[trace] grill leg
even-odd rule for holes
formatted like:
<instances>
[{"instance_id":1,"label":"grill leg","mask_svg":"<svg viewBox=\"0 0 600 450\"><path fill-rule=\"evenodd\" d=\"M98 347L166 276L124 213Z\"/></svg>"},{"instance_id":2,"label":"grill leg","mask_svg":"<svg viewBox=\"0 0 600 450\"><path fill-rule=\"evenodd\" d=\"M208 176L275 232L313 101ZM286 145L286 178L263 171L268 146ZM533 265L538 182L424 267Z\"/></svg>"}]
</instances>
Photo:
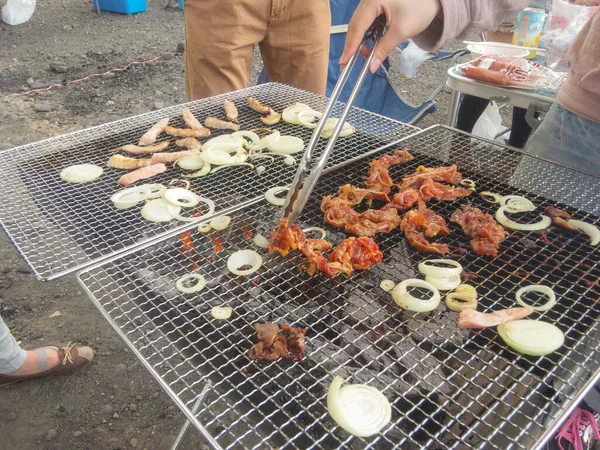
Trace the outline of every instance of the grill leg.
<instances>
[{"instance_id":1,"label":"grill leg","mask_svg":"<svg viewBox=\"0 0 600 450\"><path fill-rule=\"evenodd\" d=\"M456 127L457 120L460 103L462 97L462 93L453 89L452 92L450 104L450 108L448 114L448 125L451 127Z\"/></svg>"},{"instance_id":2,"label":"grill leg","mask_svg":"<svg viewBox=\"0 0 600 450\"><path fill-rule=\"evenodd\" d=\"M186 434L190 424L190 420L186 420L176 438L170 450L177 450L181 444ZM205 387L193 407L192 412L195 416L201 404L210 385L210 383L206 383Z\"/></svg>"}]
</instances>

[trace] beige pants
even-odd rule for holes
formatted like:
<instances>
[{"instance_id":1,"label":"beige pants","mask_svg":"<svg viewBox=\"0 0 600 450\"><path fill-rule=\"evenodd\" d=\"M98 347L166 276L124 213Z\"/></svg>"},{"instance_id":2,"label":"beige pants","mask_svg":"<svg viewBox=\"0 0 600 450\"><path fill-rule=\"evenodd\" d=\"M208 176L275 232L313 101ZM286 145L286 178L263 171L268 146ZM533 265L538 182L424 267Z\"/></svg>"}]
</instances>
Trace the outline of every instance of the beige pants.
<instances>
[{"instance_id":1,"label":"beige pants","mask_svg":"<svg viewBox=\"0 0 600 450\"><path fill-rule=\"evenodd\" d=\"M319 94L325 94L329 48L330 26L329 0L185 0L185 73L187 99L193 100L247 87L249 83L254 46L258 42L269 80L287 84Z\"/></svg>"}]
</instances>

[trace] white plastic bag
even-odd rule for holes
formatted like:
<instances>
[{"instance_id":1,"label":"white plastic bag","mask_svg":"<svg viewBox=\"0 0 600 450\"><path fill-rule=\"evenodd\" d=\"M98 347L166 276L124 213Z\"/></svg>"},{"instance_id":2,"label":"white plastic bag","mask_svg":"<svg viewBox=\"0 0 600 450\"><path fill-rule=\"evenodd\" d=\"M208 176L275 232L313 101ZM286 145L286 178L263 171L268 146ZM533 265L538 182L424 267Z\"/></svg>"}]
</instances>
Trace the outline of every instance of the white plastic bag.
<instances>
[{"instance_id":1,"label":"white plastic bag","mask_svg":"<svg viewBox=\"0 0 600 450\"><path fill-rule=\"evenodd\" d=\"M476 123L471 134L490 140L494 140L496 135L500 134L505 129L502 125L502 120L497 103L493 101L491 101L482 114Z\"/></svg>"},{"instance_id":2,"label":"white plastic bag","mask_svg":"<svg viewBox=\"0 0 600 450\"><path fill-rule=\"evenodd\" d=\"M401 52L400 65L400 71L401 75L408 79L411 79L415 77L420 66L427 60L433 58L436 54L420 49L411 39L406 48Z\"/></svg>"},{"instance_id":3,"label":"white plastic bag","mask_svg":"<svg viewBox=\"0 0 600 450\"><path fill-rule=\"evenodd\" d=\"M8 0L7 4L2 9L2 20L9 25L18 25L27 22L33 14L36 4L36 0Z\"/></svg>"}]
</instances>

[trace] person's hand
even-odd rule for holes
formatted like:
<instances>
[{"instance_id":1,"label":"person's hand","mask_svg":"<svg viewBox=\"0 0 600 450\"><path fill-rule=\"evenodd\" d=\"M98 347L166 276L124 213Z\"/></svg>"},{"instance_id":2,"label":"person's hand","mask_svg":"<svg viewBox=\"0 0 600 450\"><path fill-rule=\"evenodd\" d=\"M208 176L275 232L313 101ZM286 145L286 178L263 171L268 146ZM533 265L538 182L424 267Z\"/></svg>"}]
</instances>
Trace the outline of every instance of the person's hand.
<instances>
[{"instance_id":1,"label":"person's hand","mask_svg":"<svg viewBox=\"0 0 600 450\"><path fill-rule=\"evenodd\" d=\"M385 14L387 20L388 30L378 44L369 70L374 73L393 49L407 39L417 35L426 30L441 11L440 0L361 0L349 24L347 36L343 53L340 59L340 65L345 66L348 62L362 41L366 32L378 16ZM363 47L361 54L368 54L369 50Z\"/></svg>"}]
</instances>

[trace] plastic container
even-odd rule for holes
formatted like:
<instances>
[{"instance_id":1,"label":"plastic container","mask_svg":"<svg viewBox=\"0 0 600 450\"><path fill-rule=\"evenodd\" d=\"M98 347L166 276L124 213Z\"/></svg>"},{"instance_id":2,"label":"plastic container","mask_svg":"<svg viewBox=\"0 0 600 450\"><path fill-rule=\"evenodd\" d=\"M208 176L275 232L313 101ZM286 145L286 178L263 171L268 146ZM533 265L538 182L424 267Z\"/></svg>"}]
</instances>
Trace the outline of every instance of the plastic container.
<instances>
[{"instance_id":1,"label":"plastic container","mask_svg":"<svg viewBox=\"0 0 600 450\"><path fill-rule=\"evenodd\" d=\"M179 6L181 10L184 10L184 0L179 0Z\"/></svg>"},{"instance_id":2,"label":"plastic container","mask_svg":"<svg viewBox=\"0 0 600 450\"><path fill-rule=\"evenodd\" d=\"M98 8L103 11L113 12L117 13L126 14L132 14L146 11L147 7L146 0L92 0L94 8Z\"/></svg>"},{"instance_id":3,"label":"plastic container","mask_svg":"<svg viewBox=\"0 0 600 450\"><path fill-rule=\"evenodd\" d=\"M514 57L524 57L528 55L529 51L515 47L515 48L508 47L500 45L494 45L494 42L483 42L480 44L475 45L473 44L467 45L467 49L471 52L472 57L475 59L481 56L488 55L497 55L499 54Z\"/></svg>"}]
</instances>

